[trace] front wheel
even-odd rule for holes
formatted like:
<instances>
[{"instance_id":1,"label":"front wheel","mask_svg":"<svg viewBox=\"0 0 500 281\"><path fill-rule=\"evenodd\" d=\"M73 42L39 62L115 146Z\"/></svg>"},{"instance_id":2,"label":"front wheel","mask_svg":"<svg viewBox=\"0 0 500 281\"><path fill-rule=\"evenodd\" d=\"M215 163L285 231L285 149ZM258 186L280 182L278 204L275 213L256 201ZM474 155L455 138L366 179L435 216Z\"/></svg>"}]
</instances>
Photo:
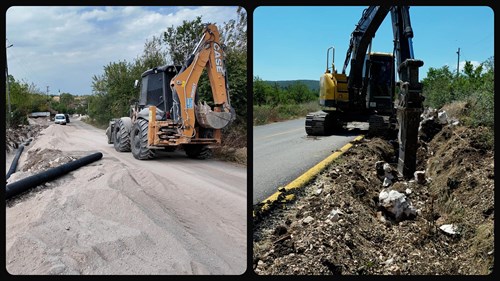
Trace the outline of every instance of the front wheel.
<instances>
[{"instance_id":1,"label":"front wheel","mask_svg":"<svg viewBox=\"0 0 500 281\"><path fill-rule=\"evenodd\" d=\"M137 159L142 160L153 159L156 155L156 151L148 148L148 121L143 119L138 119L136 123L133 125L131 133L131 148L133 156Z\"/></svg>"}]
</instances>

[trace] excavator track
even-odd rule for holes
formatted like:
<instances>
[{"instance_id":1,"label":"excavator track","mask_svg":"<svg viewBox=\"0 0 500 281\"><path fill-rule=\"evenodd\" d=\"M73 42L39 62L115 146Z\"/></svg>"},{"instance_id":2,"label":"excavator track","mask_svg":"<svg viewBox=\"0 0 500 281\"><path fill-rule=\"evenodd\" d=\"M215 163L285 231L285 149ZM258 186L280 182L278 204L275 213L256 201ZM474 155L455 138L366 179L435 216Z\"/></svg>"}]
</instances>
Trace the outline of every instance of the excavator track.
<instances>
[{"instance_id":1,"label":"excavator track","mask_svg":"<svg viewBox=\"0 0 500 281\"><path fill-rule=\"evenodd\" d=\"M305 124L305 128L307 135L316 136L323 136L332 134L336 129L340 129L341 125L340 121L336 117L335 112L328 112L321 111L319 112L315 112L307 114Z\"/></svg>"},{"instance_id":2,"label":"excavator track","mask_svg":"<svg viewBox=\"0 0 500 281\"><path fill-rule=\"evenodd\" d=\"M391 129L391 121L389 116L379 115L374 114L370 116L368 120L369 126L368 135L373 136L383 136L388 134Z\"/></svg>"}]
</instances>

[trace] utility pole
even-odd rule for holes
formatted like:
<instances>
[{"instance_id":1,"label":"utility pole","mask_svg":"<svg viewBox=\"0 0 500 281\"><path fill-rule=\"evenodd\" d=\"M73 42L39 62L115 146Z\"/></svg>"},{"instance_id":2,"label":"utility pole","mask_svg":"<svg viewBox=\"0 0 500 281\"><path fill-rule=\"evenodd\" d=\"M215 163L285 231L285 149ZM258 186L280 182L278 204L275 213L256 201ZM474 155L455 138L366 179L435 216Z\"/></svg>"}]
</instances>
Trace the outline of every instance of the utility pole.
<instances>
[{"instance_id":1,"label":"utility pole","mask_svg":"<svg viewBox=\"0 0 500 281\"><path fill-rule=\"evenodd\" d=\"M8 107L9 113L7 121L9 126L10 126L11 119L12 115L10 97L10 92L9 77L8 72L7 55L7 49L13 46L13 44L9 44L11 45L6 46L6 79L7 89Z\"/></svg>"},{"instance_id":2,"label":"utility pole","mask_svg":"<svg viewBox=\"0 0 500 281\"><path fill-rule=\"evenodd\" d=\"M459 47L457 52L456 52L458 56L457 61L457 78L459 75L459 68L460 54L460 49Z\"/></svg>"},{"instance_id":3,"label":"utility pole","mask_svg":"<svg viewBox=\"0 0 500 281\"><path fill-rule=\"evenodd\" d=\"M47 99L49 102L49 86L46 86L46 91Z\"/></svg>"}]
</instances>

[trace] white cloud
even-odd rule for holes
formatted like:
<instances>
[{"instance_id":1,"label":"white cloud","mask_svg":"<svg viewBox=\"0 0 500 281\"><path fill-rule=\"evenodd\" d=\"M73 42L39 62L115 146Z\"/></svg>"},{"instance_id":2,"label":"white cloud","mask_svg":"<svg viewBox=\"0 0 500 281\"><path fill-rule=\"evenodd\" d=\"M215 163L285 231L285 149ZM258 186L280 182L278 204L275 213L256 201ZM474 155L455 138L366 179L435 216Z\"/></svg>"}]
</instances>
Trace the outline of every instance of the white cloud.
<instances>
[{"instance_id":1,"label":"white cloud","mask_svg":"<svg viewBox=\"0 0 500 281\"><path fill-rule=\"evenodd\" d=\"M167 27L181 24L183 20L192 20L201 15L204 22L214 22L220 24L236 17L236 7L141 7L135 6L117 7L59 7L43 6L35 7L15 6L8 9L6 15L6 36L9 43L15 45L8 49L8 61L9 73L17 79L35 83L39 87L45 89L45 85L50 85L50 93L56 93L58 89L75 94L89 94L91 90L91 77L102 73L103 67L109 63L124 60L131 61L141 54L145 41L153 36L160 36Z\"/></svg>"},{"instance_id":2,"label":"white cloud","mask_svg":"<svg viewBox=\"0 0 500 281\"><path fill-rule=\"evenodd\" d=\"M461 72L462 72L465 66L466 62L467 61L463 61L459 62L459 68ZM482 64L481 63L477 61L471 61L469 62L473 65L474 69L478 67L478 66Z\"/></svg>"}]
</instances>

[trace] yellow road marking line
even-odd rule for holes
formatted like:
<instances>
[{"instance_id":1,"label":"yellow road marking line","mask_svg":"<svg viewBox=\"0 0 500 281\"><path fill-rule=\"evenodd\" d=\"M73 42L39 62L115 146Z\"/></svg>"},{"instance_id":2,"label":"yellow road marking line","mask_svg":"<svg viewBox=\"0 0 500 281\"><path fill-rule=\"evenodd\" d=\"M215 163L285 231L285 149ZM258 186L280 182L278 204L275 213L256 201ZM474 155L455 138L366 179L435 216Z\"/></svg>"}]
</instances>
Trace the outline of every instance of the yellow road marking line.
<instances>
[{"instance_id":1,"label":"yellow road marking line","mask_svg":"<svg viewBox=\"0 0 500 281\"><path fill-rule=\"evenodd\" d=\"M287 191L303 187L335 160L353 146L352 142L361 140L365 136L361 135L358 136L352 141L343 146L341 149L335 152L320 162L300 176L293 181L286 185L283 189ZM279 190L270 196L266 199L262 201L261 211L265 211L269 209L272 204L277 201L282 192L280 187ZM292 197L286 196L293 199L292 195Z\"/></svg>"},{"instance_id":2,"label":"yellow road marking line","mask_svg":"<svg viewBox=\"0 0 500 281\"><path fill-rule=\"evenodd\" d=\"M256 140L260 140L276 136L289 133L292 132L298 131L300 130L304 130L304 128L297 128L299 129L295 129L283 132L270 135L262 137L255 139Z\"/></svg>"}]
</instances>

